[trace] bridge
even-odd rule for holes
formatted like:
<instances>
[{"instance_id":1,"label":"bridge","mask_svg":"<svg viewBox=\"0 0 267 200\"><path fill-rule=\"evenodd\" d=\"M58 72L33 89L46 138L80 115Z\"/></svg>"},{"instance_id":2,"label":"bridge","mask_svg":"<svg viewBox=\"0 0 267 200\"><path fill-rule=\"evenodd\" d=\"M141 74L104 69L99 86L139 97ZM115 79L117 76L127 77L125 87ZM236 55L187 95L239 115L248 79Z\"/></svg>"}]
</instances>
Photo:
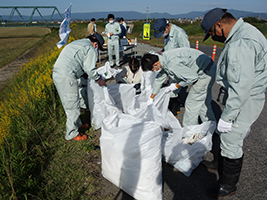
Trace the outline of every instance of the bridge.
<instances>
[{"instance_id":1,"label":"bridge","mask_svg":"<svg viewBox=\"0 0 267 200\"><path fill-rule=\"evenodd\" d=\"M57 22L59 20L52 21L52 20L55 13L56 11L60 18L59 22L63 20L63 18L56 6L0 6L0 27L5 27L24 26L36 26L57 27L61 25ZM52 10L52 12L48 20L45 20L42 14L41 15L40 9L48 9ZM21 14L20 10L24 10L25 9L31 9L32 11L30 16L29 19L25 19L27 18ZM1 10L3 9L9 9L10 13L8 19L3 19L3 16L1 16ZM35 19L33 22L33 17L35 13L38 13L40 17L40 20L36 21ZM20 17L20 20L16 20L12 19L15 13Z\"/></svg>"}]
</instances>

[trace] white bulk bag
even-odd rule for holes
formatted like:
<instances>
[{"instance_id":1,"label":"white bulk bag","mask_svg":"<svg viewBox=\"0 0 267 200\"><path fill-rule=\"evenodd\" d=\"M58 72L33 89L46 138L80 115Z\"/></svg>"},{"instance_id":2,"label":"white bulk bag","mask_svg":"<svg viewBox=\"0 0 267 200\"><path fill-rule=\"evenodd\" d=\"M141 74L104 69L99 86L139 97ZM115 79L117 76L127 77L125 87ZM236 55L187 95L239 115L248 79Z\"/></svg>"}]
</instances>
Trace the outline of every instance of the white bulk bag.
<instances>
[{"instance_id":1,"label":"white bulk bag","mask_svg":"<svg viewBox=\"0 0 267 200\"><path fill-rule=\"evenodd\" d=\"M88 99L88 103L91 115L91 123L94 130L95 130L99 129L104 118L112 114L124 112L123 111L128 108L128 106L134 98L135 94L135 90L131 84L130 85L126 84L119 84L107 85L107 87L102 86L101 88L99 85L95 82L97 81L91 80L89 78L88 82L87 91Z\"/></svg>"},{"instance_id":2,"label":"white bulk bag","mask_svg":"<svg viewBox=\"0 0 267 200\"><path fill-rule=\"evenodd\" d=\"M102 163L102 173L104 177L117 186L136 199L154 200L158 200L162 199L162 165L161 161L162 155L161 145L162 135L162 126L165 126L167 123L154 106L150 106L136 116L125 114L115 114L104 119L101 131L100 143Z\"/></svg>"},{"instance_id":3,"label":"white bulk bag","mask_svg":"<svg viewBox=\"0 0 267 200\"><path fill-rule=\"evenodd\" d=\"M212 121L208 121L203 123L199 125L189 126L181 128L175 128L164 134L162 142L163 154L164 158L166 162L172 165L176 168L186 176L190 176L193 170L197 167L204 157L209 150L210 152L212 145L212 135L215 130L216 126L216 122ZM197 133L199 133L204 136L202 139L200 139L191 145L186 143L183 143L183 139L187 139Z\"/></svg>"},{"instance_id":4,"label":"white bulk bag","mask_svg":"<svg viewBox=\"0 0 267 200\"><path fill-rule=\"evenodd\" d=\"M136 91L134 87L135 84L109 84L111 85L107 85L109 94L111 95L114 100L115 104L116 107L123 112L126 112L128 108L132 103L134 98L135 98Z\"/></svg>"},{"instance_id":5,"label":"white bulk bag","mask_svg":"<svg viewBox=\"0 0 267 200\"><path fill-rule=\"evenodd\" d=\"M109 115L121 112L118 108L114 106L115 103L111 96L109 95L107 87L100 87L96 82L96 81L88 79L87 93L88 97L88 101L90 112L91 123L94 130L100 129L103 119Z\"/></svg>"},{"instance_id":6,"label":"white bulk bag","mask_svg":"<svg viewBox=\"0 0 267 200\"><path fill-rule=\"evenodd\" d=\"M147 107L147 104L146 104L149 99L151 94L149 95L146 93L141 92L140 94L135 96L136 97L132 100L132 104L128 107L127 112L129 114L134 115L134 114L139 112ZM153 101L153 105L164 115L165 117L168 110L168 106L170 97L170 92L165 93L165 88L161 88L159 92L155 97Z\"/></svg>"}]
</instances>

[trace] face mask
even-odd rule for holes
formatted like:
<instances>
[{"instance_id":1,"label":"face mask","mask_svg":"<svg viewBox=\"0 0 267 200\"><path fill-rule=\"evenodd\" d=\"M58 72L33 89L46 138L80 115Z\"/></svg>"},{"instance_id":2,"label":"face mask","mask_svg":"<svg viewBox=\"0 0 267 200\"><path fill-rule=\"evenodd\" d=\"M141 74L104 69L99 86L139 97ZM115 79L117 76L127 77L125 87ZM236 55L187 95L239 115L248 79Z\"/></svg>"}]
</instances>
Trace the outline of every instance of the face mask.
<instances>
[{"instance_id":1,"label":"face mask","mask_svg":"<svg viewBox=\"0 0 267 200\"><path fill-rule=\"evenodd\" d=\"M161 68L157 65L152 67L154 68L154 71L160 72L162 68Z\"/></svg>"},{"instance_id":2,"label":"face mask","mask_svg":"<svg viewBox=\"0 0 267 200\"><path fill-rule=\"evenodd\" d=\"M158 72L157 70L156 72L159 73L162 69L163 68L159 68Z\"/></svg>"},{"instance_id":3,"label":"face mask","mask_svg":"<svg viewBox=\"0 0 267 200\"><path fill-rule=\"evenodd\" d=\"M113 21L109 21L110 24L113 24Z\"/></svg>"},{"instance_id":4,"label":"face mask","mask_svg":"<svg viewBox=\"0 0 267 200\"><path fill-rule=\"evenodd\" d=\"M212 37L213 40L216 41L223 43L224 43L226 39L223 32L223 28L222 30L222 36L220 36L216 35L216 31L214 30L215 35L213 36Z\"/></svg>"}]
</instances>

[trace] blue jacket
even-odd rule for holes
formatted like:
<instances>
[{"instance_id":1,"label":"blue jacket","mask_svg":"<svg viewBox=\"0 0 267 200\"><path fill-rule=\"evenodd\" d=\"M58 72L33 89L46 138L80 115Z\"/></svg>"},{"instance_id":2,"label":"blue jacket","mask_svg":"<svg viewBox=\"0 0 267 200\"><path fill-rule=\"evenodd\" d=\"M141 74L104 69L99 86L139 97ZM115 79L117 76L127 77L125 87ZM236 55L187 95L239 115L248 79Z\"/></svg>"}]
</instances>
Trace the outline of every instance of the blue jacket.
<instances>
[{"instance_id":1,"label":"blue jacket","mask_svg":"<svg viewBox=\"0 0 267 200\"><path fill-rule=\"evenodd\" d=\"M123 38L123 36L126 36L126 30L124 26L122 25L124 24L120 24L121 32L119 35L119 38Z\"/></svg>"}]
</instances>

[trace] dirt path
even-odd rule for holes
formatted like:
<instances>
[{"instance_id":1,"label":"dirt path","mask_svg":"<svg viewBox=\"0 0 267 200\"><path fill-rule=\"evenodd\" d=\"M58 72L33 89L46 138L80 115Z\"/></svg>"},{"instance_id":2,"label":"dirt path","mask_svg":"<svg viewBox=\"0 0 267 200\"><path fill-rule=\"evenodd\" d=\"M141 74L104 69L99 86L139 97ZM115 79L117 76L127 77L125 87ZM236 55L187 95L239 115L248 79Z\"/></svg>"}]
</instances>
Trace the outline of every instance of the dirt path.
<instances>
[{"instance_id":1,"label":"dirt path","mask_svg":"<svg viewBox=\"0 0 267 200\"><path fill-rule=\"evenodd\" d=\"M36 48L37 47L34 47L27 51L16 59L10 63L6 65L1 68L0 69L0 90L2 90L5 86L6 84L10 83L10 81L14 75L20 71L22 65L28 63L32 57L34 52L35 52Z\"/></svg>"}]
</instances>

